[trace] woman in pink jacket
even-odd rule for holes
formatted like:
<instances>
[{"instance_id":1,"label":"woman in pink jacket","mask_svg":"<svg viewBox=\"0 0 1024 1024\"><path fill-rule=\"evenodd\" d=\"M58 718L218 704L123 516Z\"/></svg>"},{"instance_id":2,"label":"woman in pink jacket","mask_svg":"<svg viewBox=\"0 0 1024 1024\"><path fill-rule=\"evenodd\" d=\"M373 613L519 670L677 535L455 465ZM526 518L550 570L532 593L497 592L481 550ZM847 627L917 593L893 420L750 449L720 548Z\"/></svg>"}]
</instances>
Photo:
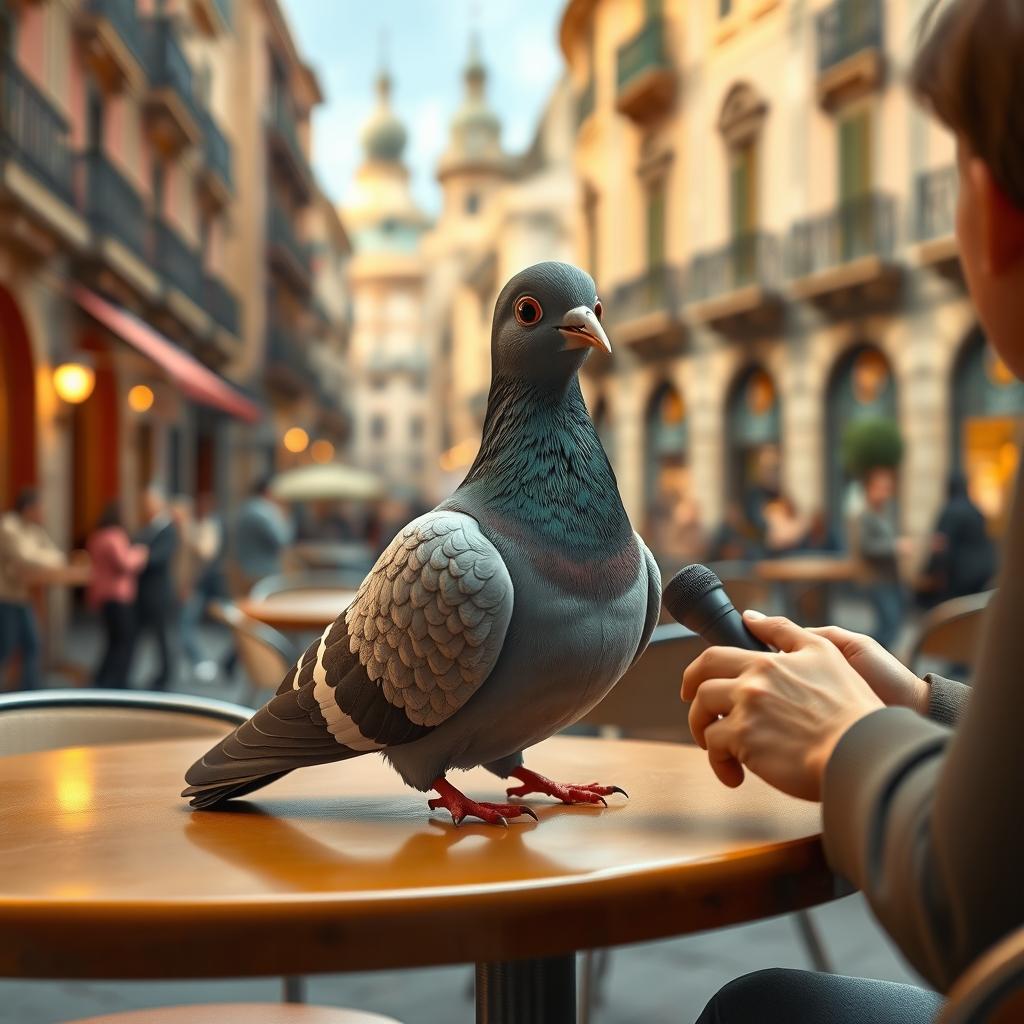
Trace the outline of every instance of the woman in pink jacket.
<instances>
[{"instance_id":1,"label":"woman in pink jacket","mask_svg":"<svg viewBox=\"0 0 1024 1024\"><path fill-rule=\"evenodd\" d=\"M100 611L106 634L106 648L93 680L96 687L127 688L136 637L135 606L138 575L146 564L148 552L144 545L133 545L122 523L119 503L111 502L105 509L95 530L88 540L87 546L92 565L92 572L88 595L89 603Z\"/></svg>"}]
</instances>

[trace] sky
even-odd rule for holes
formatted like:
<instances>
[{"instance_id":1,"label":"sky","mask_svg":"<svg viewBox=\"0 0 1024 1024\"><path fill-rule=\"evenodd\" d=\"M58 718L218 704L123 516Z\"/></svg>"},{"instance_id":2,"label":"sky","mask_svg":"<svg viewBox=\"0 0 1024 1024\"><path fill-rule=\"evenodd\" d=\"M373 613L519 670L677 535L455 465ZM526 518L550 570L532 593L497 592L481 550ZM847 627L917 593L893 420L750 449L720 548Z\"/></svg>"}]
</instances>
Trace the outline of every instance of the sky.
<instances>
[{"instance_id":1,"label":"sky","mask_svg":"<svg viewBox=\"0 0 1024 1024\"><path fill-rule=\"evenodd\" d=\"M344 205L355 170L362 159L360 132L376 101L373 84L381 62L382 37L393 79L392 104L410 135L404 158L411 171L415 197L429 213L436 213L441 203L433 172L447 143L449 123L463 96L463 73L471 28L478 27L488 78L488 97L502 121L505 148L515 153L529 146L540 111L564 67L556 36L564 0L282 0L301 52L317 71L327 101L314 113L314 167L328 196Z\"/></svg>"}]
</instances>

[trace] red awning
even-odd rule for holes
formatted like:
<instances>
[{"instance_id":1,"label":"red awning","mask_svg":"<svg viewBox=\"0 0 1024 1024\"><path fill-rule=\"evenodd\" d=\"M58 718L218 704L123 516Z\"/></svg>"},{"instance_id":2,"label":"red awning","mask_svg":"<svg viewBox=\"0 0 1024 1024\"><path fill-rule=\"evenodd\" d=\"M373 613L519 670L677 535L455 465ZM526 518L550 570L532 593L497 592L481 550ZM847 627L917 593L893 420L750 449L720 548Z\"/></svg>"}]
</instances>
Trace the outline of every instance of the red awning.
<instances>
[{"instance_id":1,"label":"red awning","mask_svg":"<svg viewBox=\"0 0 1024 1024\"><path fill-rule=\"evenodd\" d=\"M195 358L131 313L101 297L86 287L76 284L71 289L75 301L98 322L161 368L181 390L188 397L196 402L222 411L248 423L256 423L262 419L263 413L260 407Z\"/></svg>"}]
</instances>

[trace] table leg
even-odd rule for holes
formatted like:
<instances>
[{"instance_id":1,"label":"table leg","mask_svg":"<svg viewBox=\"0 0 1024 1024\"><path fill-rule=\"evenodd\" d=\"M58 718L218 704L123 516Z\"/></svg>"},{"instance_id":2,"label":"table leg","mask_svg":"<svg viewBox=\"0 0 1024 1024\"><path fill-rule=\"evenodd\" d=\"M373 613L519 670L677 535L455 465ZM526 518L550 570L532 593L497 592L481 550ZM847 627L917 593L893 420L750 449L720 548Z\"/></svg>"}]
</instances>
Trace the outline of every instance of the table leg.
<instances>
[{"instance_id":1,"label":"table leg","mask_svg":"<svg viewBox=\"0 0 1024 1024\"><path fill-rule=\"evenodd\" d=\"M576 1024L576 979L575 954L551 958L482 963L476 966L476 1024Z\"/></svg>"}]
</instances>

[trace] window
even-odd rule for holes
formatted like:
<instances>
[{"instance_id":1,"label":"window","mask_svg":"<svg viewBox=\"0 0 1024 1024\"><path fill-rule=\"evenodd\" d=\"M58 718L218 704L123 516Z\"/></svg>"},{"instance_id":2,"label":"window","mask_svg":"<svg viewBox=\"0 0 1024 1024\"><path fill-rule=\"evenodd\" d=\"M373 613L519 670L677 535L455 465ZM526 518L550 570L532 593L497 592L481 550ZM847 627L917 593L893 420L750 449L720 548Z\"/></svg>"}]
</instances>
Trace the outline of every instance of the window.
<instances>
[{"instance_id":1,"label":"window","mask_svg":"<svg viewBox=\"0 0 1024 1024\"><path fill-rule=\"evenodd\" d=\"M663 178L651 183L647 191L646 236L647 265L648 271L654 271L664 266L665 252L665 204L666 195L665 182Z\"/></svg>"},{"instance_id":2,"label":"window","mask_svg":"<svg viewBox=\"0 0 1024 1024\"><path fill-rule=\"evenodd\" d=\"M870 110L862 109L854 113L842 117L839 121L839 160L840 176L839 189L840 199L845 201L864 195L871 190L871 121Z\"/></svg>"},{"instance_id":3,"label":"window","mask_svg":"<svg viewBox=\"0 0 1024 1024\"><path fill-rule=\"evenodd\" d=\"M90 80L87 87L87 123L86 127L88 148L99 150L103 148L104 122L104 115L105 111L103 94L96 84Z\"/></svg>"},{"instance_id":4,"label":"window","mask_svg":"<svg viewBox=\"0 0 1024 1024\"><path fill-rule=\"evenodd\" d=\"M733 239L750 234L756 229L758 217L757 208L757 145L755 139L750 139L730 151L730 220Z\"/></svg>"},{"instance_id":5,"label":"window","mask_svg":"<svg viewBox=\"0 0 1024 1024\"><path fill-rule=\"evenodd\" d=\"M718 0L718 15L720 19L725 19L733 12L734 4L733 0Z\"/></svg>"},{"instance_id":6,"label":"window","mask_svg":"<svg viewBox=\"0 0 1024 1024\"><path fill-rule=\"evenodd\" d=\"M378 414L372 417L370 424L370 430L371 438L378 441L383 439L386 435L387 421L383 415Z\"/></svg>"},{"instance_id":7,"label":"window","mask_svg":"<svg viewBox=\"0 0 1024 1024\"><path fill-rule=\"evenodd\" d=\"M467 215L472 216L478 213L480 206L480 197L478 193L474 191L467 194L465 200L465 211Z\"/></svg>"}]
</instances>

